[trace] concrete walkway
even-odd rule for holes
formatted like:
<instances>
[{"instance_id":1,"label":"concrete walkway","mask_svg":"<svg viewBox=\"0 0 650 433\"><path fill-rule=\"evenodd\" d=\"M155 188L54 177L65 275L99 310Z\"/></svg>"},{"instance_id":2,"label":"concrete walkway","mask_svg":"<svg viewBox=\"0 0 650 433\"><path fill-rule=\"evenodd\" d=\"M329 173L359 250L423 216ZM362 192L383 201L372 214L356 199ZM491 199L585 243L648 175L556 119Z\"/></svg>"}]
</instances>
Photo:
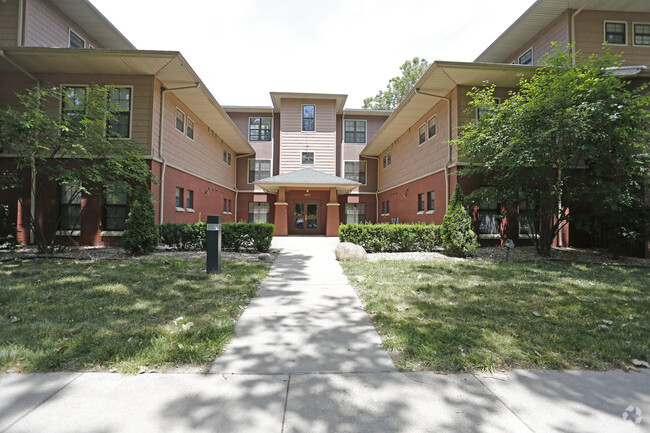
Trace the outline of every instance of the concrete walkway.
<instances>
[{"instance_id":1,"label":"concrete walkway","mask_svg":"<svg viewBox=\"0 0 650 433\"><path fill-rule=\"evenodd\" d=\"M650 373L646 370L639 373L618 371L602 372L513 371L499 375L473 374L398 373L386 353L380 348L380 340L332 254L335 238L274 238L274 245L284 248L262 288L237 325L237 336L210 369L214 374L145 374L132 377L106 373L0 374L0 432L78 432L82 433L147 432L539 432L650 432Z\"/></svg>"}]
</instances>

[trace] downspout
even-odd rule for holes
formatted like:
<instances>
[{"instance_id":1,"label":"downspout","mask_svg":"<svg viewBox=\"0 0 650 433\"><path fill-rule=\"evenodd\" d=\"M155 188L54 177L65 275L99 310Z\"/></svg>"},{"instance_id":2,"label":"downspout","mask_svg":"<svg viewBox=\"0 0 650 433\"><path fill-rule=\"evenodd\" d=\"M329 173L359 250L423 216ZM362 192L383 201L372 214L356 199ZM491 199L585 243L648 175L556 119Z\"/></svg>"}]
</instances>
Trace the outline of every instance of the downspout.
<instances>
[{"instance_id":1,"label":"downspout","mask_svg":"<svg viewBox=\"0 0 650 433\"><path fill-rule=\"evenodd\" d=\"M445 175L445 195L446 211L448 210L449 204L449 167L451 164L452 155L451 154L451 141L452 119L451 98L444 96L429 93L420 91L421 90L415 87L415 93L439 98L447 101L448 111L448 143L447 147L448 151L448 157L444 167Z\"/></svg>"},{"instance_id":2,"label":"downspout","mask_svg":"<svg viewBox=\"0 0 650 433\"><path fill-rule=\"evenodd\" d=\"M575 37L575 17L584 9L585 5L583 5L571 15L571 24L570 22L571 29L571 41L572 49L571 47L572 57L572 66L575 67L576 65L576 61L575 54L576 56Z\"/></svg>"},{"instance_id":3,"label":"downspout","mask_svg":"<svg viewBox=\"0 0 650 433\"><path fill-rule=\"evenodd\" d=\"M164 190L166 165L166 161L163 155L163 136L164 106L165 92L170 91L189 89L197 88L202 84L199 82L194 85L168 89L161 86L161 95L159 119L159 141L158 145L159 157L162 162L160 181L160 214L159 223L162 225L164 216Z\"/></svg>"},{"instance_id":4,"label":"downspout","mask_svg":"<svg viewBox=\"0 0 650 433\"><path fill-rule=\"evenodd\" d=\"M23 46L23 35L24 13L24 0L18 0L18 11L17 34L17 46Z\"/></svg>"}]
</instances>

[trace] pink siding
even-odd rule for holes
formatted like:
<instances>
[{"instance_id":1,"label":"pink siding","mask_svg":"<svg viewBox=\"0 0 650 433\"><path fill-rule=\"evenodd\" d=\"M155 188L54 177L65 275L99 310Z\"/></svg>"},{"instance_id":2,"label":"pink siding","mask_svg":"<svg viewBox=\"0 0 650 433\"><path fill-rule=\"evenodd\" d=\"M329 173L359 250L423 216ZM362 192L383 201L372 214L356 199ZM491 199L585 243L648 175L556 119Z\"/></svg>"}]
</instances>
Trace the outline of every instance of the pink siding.
<instances>
[{"instance_id":1,"label":"pink siding","mask_svg":"<svg viewBox=\"0 0 650 433\"><path fill-rule=\"evenodd\" d=\"M24 46L31 46L67 48L69 40L69 29L71 29L86 41L86 46L90 44L97 49L102 47L77 25L63 14L60 10L46 0L26 0L25 9L25 35Z\"/></svg>"},{"instance_id":2,"label":"pink siding","mask_svg":"<svg viewBox=\"0 0 650 433\"><path fill-rule=\"evenodd\" d=\"M10 0L6 2L0 2L0 46L15 46L18 42L18 1L14 0Z\"/></svg>"}]
</instances>

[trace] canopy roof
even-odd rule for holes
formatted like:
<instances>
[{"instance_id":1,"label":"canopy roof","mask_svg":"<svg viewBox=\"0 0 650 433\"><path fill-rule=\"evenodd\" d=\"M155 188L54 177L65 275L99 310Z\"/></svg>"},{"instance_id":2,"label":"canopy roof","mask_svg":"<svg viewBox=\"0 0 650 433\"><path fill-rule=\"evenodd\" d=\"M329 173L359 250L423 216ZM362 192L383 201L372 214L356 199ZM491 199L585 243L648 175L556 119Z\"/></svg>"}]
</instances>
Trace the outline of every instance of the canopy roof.
<instances>
[{"instance_id":1,"label":"canopy roof","mask_svg":"<svg viewBox=\"0 0 650 433\"><path fill-rule=\"evenodd\" d=\"M271 177L259 180L255 184L271 194L277 194L280 187L297 188L336 188L338 194L345 194L357 187L361 185L360 183L336 176L330 175L310 168L306 168L292 172Z\"/></svg>"}]
</instances>

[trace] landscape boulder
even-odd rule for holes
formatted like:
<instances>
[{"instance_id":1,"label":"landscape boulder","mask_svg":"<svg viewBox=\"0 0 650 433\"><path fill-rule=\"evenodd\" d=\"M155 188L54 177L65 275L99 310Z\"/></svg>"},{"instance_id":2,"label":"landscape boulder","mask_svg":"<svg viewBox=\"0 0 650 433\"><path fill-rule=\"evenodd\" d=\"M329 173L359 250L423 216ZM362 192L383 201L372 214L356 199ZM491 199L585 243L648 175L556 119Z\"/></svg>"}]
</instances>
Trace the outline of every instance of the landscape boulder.
<instances>
[{"instance_id":1,"label":"landscape boulder","mask_svg":"<svg viewBox=\"0 0 650 433\"><path fill-rule=\"evenodd\" d=\"M343 242L338 245L335 250L336 259L340 261L345 260L366 260L367 254L364 248L358 245L348 242Z\"/></svg>"}]
</instances>

